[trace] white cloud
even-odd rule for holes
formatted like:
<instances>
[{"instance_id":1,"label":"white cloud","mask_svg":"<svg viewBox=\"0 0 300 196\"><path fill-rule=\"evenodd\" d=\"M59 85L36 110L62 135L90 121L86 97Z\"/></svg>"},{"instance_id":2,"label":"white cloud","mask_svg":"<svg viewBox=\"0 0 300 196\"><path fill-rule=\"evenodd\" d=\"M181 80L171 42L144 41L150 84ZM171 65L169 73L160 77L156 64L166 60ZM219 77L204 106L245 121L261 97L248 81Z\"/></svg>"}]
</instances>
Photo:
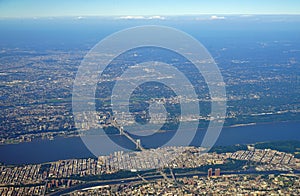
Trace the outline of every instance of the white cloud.
<instances>
[{"instance_id":1,"label":"white cloud","mask_svg":"<svg viewBox=\"0 0 300 196\"><path fill-rule=\"evenodd\" d=\"M80 20L85 18L86 17L79 16L75 18L78 20Z\"/></svg>"},{"instance_id":2,"label":"white cloud","mask_svg":"<svg viewBox=\"0 0 300 196\"><path fill-rule=\"evenodd\" d=\"M121 19L125 19L129 20L134 19L145 19L145 17L143 16L122 16L118 18Z\"/></svg>"},{"instance_id":3,"label":"white cloud","mask_svg":"<svg viewBox=\"0 0 300 196\"><path fill-rule=\"evenodd\" d=\"M214 15L210 17L210 20L223 20L226 18L223 16L218 16Z\"/></svg>"},{"instance_id":4,"label":"white cloud","mask_svg":"<svg viewBox=\"0 0 300 196\"><path fill-rule=\"evenodd\" d=\"M147 17L143 16L122 16L117 19L135 20L141 19L148 20L165 20L165 17L161 16L151 16Z\"/></svg>"},{"instance_id":5,"label":"white cloud","mask_svg":"<svg viewBox=\"0 0 300 196\"><path fill-rule=\"evenodd\" d=\"M240 17L253 17L253 15L247 14L243 14L245 15L240 15Z\"/></svg>"},{"instance_id":6,"label":"white cloud","mask_svg":"<svg viewBox=\"0 0 300 196\"><path fill-rule=\"evenodd\" d=\"M152 19L161 20L165 20L165 17L161 16L151 16L147 18L151 20Z\"/></svg>"}]
</instances>

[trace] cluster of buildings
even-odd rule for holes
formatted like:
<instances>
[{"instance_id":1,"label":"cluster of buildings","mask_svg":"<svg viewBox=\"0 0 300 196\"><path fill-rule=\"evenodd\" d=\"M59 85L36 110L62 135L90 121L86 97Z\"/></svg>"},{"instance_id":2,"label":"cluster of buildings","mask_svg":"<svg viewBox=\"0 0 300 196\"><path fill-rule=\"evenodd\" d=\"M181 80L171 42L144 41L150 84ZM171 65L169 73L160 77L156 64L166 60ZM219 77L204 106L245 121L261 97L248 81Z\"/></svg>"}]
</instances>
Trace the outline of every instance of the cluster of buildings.
<instances>
[{"instance_id":1,"label":"cluster of buildings","mask_svg":"<svg viewBox=\"0 0 300 196\"><path fill-rule=\"evenodd\" d=\"M207 165L223 165L228 159L239 160L256 163L256 170L261 171L273 170L286 171L290 171L294 169L300 169L300 159L295 158L292 154L269 149L260 149L242 150L231 153L204 153L205 149L204 148L190 147L167 147L163 148L154 149L138 152L134 152L124 153L122 150L108 156L100 156L98 159L98 164L102 171L102 173L113 173L122 170L132 170L134 171L145 170L168 167L177 168L195 168Z\"/></svg>"},{"instance_id":2,"label":"cluster of buildings","mask_svg":"<svg viewBox=\"0 0 300 196\"><path fill-rule=\"evenodd\" d=\"M210 177L208 178L215 176L215 177L219 177L221 175L221 171L220 168L216 168L214 172L214 176L213 173L213 168L209 168L208 170L207 177Z\"/></svg>"},{"instance_id":3,"label":"cluster of buildings","mask_svg":"<svg viewBox=\"0 0 300 196\"><path fill-rule=\"evenodd\" d=\"M264 171L271 170L287 171L295 169L300 169L300 159L295 158L292 154L287 153L269 149L251 149L250 147L250 150L243 150L232 153L226 153L226 157L227 156L232 159L242 160L255 162L262 163L255 168L258 170Z\"/></svg>"},{"instance_id":4,"label":"cluster of buildings","mask_svg":"<svg viewBox=\"0 0 300 196\"><path fill-rule=\"evenodd\" d=\"M72 115L71 93L76 72L84 53L79 51L71 55L67 52L48 51L46 55L35 51L15 49L17 51L8 51L7 56L2 57L0 62L1 72L1 77L0 82L1 88L0 93L2 98L0 104L1 108L0 115L3 119L0 125L0 143L15 143L27 141L37 137L46 137L50 138L59 131L64 135L70 134L68 132L74 130L74 121Z\"/></svg>"},{"instance_id":5,"label":"cluster of buildings","mask_svg":"<svg viewBox=\"0 0 300 196\"><path fill-rule=\"evenodd\" d=\"M45 186L45 190L52 191L54 191L65 188L68 188L75 185L82 183L83 182L79 180L65 179L52 179L48 181L47 181Z\"/></svg>"},{"instance_id":6,"label":"cluster of buildings","mask_svg":"<svg viewBox=\"0 0 300 196\"><path fill-rule=\"evenodd\" d=\"M191 147L187 147L182 153L175 157L174 156L174 160L168 165L174 168L194 168L199 167L205 165L210 165L214 164L215 165L219 165L224 163L228 157L226 154L219 154L214 152L210 153L204 153L205 148Z\"/></svg>"},{"instance_id":7,"label":"cluster of buildings","mask_svg":"<svg viewBox=\"0 0 300 196\"><path fill-rule=\"evenodd\" d=\"M74 191L70 195L74 196L91 195L108 195L106 196L115 195L183 195L187 196L204 195L281 195L300 195L300 176L292 174L282 175L276 175L272 174L270 175L227 175L208 177L200 177L196 176L188 178L185 177L177 179L178 184L171 183L163 179L140 183L134 183L104 186L92 187L88 189Z\"/></svg>"},{"instance_id":8,"label":"cluster of buildings","mask_svg":"<svg viewBox=\"0 0 300 196\"><path fill-rule=\"evenodd\" d=\"M176 194L190 194L187 190L191 190L202 193L213 194L217 189L221 191L225 194L230 193L249 193L249 191L258 191L268 193L278 193L280 186L287 184L283 179L289 180L291 178L296 179L299 183L299 176L269 177L271 181L264 178L253 180L251 175L222 175L221 171L218 167L226 164L228 160L241 160L246 161L245 164L252 163L257 171L279 170L286 171L300 170L300 159L296 158L291 154L268 149L258 149L240 150L235 152L219 153L204 153L206 149L199 147L166 147L133 152L126 152L119 151L107 156L101 156L96 159L91 158L83 159L78 159L60 160L55 162L40 164L17 166L12 166L0 165L0 191L8 195L21 195L25 192L36 194L43 192L50 192L70 187L77 184L85 183L86 177L114 174L120 171L130 171L134 173L138 171L145 171L153 169L170 168L176 169L195 168L203 166L211 166L207 172L207 176L195 176L195 178L180 178L176 181L181 183L190 188L186 189L177 183L172 183L172 179L166 180L159 180L144 184L131 185L127 187L123 185L114 185L98 189L92 190L97 192L102 191L109 193L113 191L133 194L138 194L165 193L170 192ZM239 182L242 177L242 181L249 180L252 184ZM136 178L144 179L137 175ZM176 177L172 176L173 180ZM211 186L211 189L206 188ZM285 191L288 193L289 189ZM78 194L81 194L79 190Z\"/></svg>"},{"instance_id":9,"label":"cluster of buildings","mask_svg":"<svg viewBox=\"0 0 300 196\"><path fill-rule=\"evenodd\" d=\"M151 149L142 151L125 153L123 151L119 151L109 156L100 156L98 159L98 164L101 169L103 173L113 173L122 170L136 171L154 169L167 167L174 161L176 157L180 157L184 151L185 151L189 148L195 148L193 147L165 147L163 148ZM203 147L198 149L204 151Z\"/></svg>"},{"instance_id":10,"label":"cluster of buildings","mask_svg":"<svg viewBox=\"0 0 300 196\"><path fill-rule=\"evenodd\" d=\"M13 196L31 195L44 195L45 193L45 186L43 185L39 185L35 186L19 187L0 187L0 195Z\"/></svg>"},{"instance_id":11,"label":"cluster of buildings","mask_svg":"<svg viewBox=\"0 0 300 196\"><path fill-rule=\"evenodd\" d=\"M87 159L78 159L62 160L54 162L47 164L43 164L19 166L0 166L0 186L11 185L23 185L45 183L49 179L68 179L73 176L88 176L100 174L100 170L97 170L97 160L89 158ZM49 182L53 184L58 184L55 182L51 181Z\"/></svg>"},{"instance_id":12,"label":"cluster of buildings","mask_svg":"<svg viewBox=\"0 0 300 196\"><path fill-rule=\"evenodd\" d=\"M78 159L62 160L55 162L45 164L41 164L20 166L0 166L0 196L2 190L5 195L43 195L44 192L54 191L60 189L67 188L74 185L79 184L84 182L73 178L76 176L80 177L85 176L91 176L99 174L100 170L97 170L97 160L89 158L90 159Z\"/></svg>"},{"instance_id":13,"label":"cluster of buildings","mask_svg":"<svg viewBox=\"0 0 300 196\"><path fill-rule=\"evenodd\" d=\"M52 178L68 178L75 175L78 176L85 176L101 174L99 169L97 169L97 160L90 158L87 159L78 159L62 160L55 162L51 163L51 165L49 169L48 176Z\"/></svg>"},{"instance_id":14,"label":"cluster of buildings","mask_svg":"<svg viewBox=\"0 0 300 196\"><path fill-rule=\"evenodd\" d=\"M0 166L0 185L11 185L30 184L41 183L48 177L48 173L46 172L42 172L40 163L39 165L29 165L12 167L4 166Z\"/></svg>"}]
</instances>

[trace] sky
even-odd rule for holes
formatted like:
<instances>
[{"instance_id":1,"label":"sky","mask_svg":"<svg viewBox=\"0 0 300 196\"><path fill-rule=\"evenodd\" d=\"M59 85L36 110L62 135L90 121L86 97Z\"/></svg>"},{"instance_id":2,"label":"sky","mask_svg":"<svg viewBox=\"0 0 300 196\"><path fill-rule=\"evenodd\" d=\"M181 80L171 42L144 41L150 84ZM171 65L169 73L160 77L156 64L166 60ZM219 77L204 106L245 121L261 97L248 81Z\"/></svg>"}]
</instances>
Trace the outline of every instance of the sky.
<instances>
[{"instance_id":1,"label":"sky","mask_svg":"<svg viewBox=\"0 0 300 196\"><path fill-rule=\"evenodd\" d=\"M155 16L160 15L190 15L213 14L300 14L300 0L146 0L66 0L0 0L0 18L6 18L47 17L70 16L140 16L151 15Z\"/></svg>"}]
</instances>

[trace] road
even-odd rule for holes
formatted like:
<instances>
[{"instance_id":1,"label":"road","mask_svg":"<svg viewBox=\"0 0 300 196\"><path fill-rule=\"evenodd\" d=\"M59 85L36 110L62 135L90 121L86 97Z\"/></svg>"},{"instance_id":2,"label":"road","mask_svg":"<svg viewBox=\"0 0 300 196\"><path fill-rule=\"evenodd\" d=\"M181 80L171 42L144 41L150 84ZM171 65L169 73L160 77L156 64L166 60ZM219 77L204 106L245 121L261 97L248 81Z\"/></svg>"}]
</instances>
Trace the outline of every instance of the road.
<instances>
[{"instance_id":1,"label":"road","mask_svg":"<svg viewBox=\"0 0 300 196\"><path fill-rule=\"evenodd\" d=\"M164 178L163 176L158 174L159 175L149 176L143 176L143 179L137 176L135 177L120 179L109 180L101 181L96 181L90 182L65 189L53 193L47 194L50 196L60 196L60 195L69 193L74 191L92 187L96 186L100 186L118 184L124 184L134 182L141 182L144 180L150 181L151 180L160 179ZM286 171L225 171L220 174L223 175L244 174L266 174L264 175L273 174L286 174L290 172ZM175 174L176 178L188 177L199 176L199 177L208 175L204 172L195 172L193 173L185 173L179 174L177 173ZM298 171L294 171L295 174L300 174L300 171L296 170ZM170 178L173 177L170 175L166 175Z\"/></svg>"}]
</instances>

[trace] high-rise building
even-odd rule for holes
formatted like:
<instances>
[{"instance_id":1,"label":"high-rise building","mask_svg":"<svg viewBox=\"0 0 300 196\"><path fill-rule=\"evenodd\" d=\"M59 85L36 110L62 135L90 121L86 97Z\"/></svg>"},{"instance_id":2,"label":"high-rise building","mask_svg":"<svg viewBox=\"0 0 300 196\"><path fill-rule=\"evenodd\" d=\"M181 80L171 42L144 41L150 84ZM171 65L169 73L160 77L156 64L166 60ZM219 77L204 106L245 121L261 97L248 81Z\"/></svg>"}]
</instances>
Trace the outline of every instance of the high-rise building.
<instances>
[{"instance_id":1,"label":"high-rise building","mask_svg":"<svg viewBox=\"0 0 300 196\"><path fill-rule=\"evenodd\" d=\"M220 176L220 168L216 168L218 169L215 169L215 176Z\"/></svg>"},{"instance_id":2,"label":"high-rise building","mask_svg":"<svg viewBox=\"0 0 300 196\"><path fill-rule=\"evenodd\" d=\"M208 171L208 173L207 177L212 177L212 172L213 172L212 168L209 168Z\"/></svg>"}]
</instances>

